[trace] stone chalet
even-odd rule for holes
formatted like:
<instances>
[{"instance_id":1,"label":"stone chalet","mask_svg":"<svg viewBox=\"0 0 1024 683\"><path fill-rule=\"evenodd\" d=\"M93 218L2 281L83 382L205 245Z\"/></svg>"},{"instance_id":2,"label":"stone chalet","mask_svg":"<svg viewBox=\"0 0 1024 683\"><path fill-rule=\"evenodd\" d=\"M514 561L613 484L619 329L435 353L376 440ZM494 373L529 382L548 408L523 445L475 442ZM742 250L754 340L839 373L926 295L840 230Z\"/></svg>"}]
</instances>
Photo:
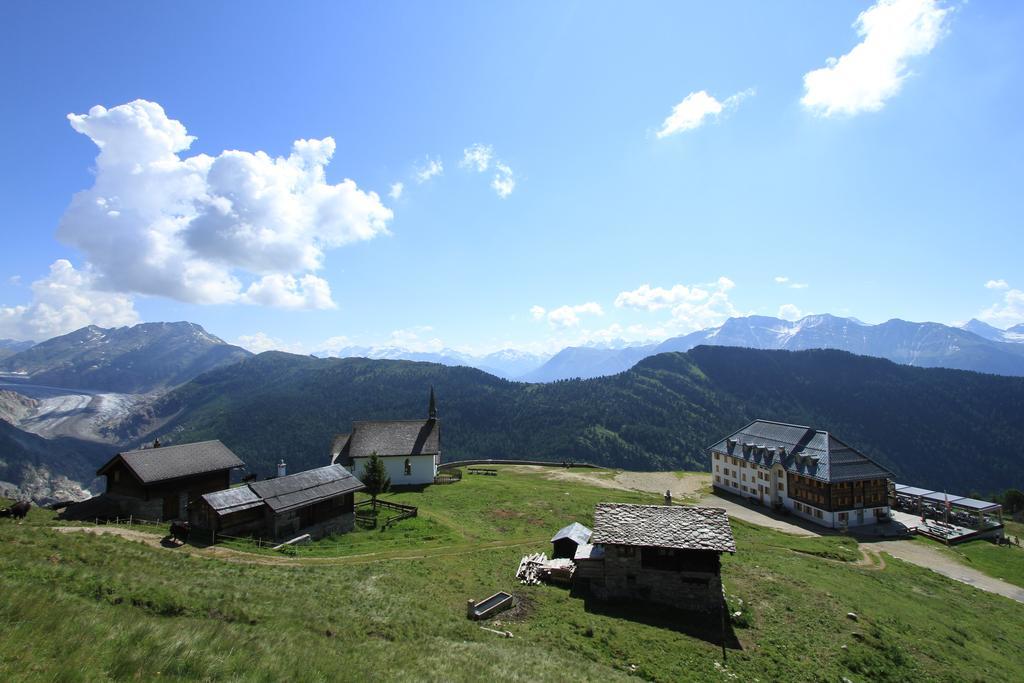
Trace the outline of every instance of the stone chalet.
<instances>
[{"instance_id":1,"label":"stone chalet","mask_svg":"<svg viewBox=\"0 0 1024 683\"><path fill-rule=\"evenodd\" d=\"M230 484L230 473L232 469L243 467L244 463L229 449L218 440L169 446L159 446L117 454L97 470L97 476L106 476L106 492L92 501L102 502L107 513L96 516L130 515L153 520L184 519L189 504L199 500L203 494L227 488Z\"/></svg>"},{"instance_id":2,"label":"stone chalet","mask_svg":"<svg viewBox=\"0 0 1024 683\"><path fill-rule=\"evenodd\" d=\"M890 471L828 432L807 427L764 420L756 420L708 448L714 487L777 509L783 509L818 524L833 528L846 528L887 521L890 517L889 488L894 476Z\"/></svg>"},{"instance_id":3,"label":"stone chalet","mask_svg":"<svg viewBox=\"0 0 1024 683\"><path fill-rule=\"evenodd\" d=\"M699 611L715 611L721 609L723 598L720 570L720 556L722 552L734 553L736 549L727 514L719 508L601 503L595 507L592 543L579 546L574 559L577 567L574 579L599 599L639 600Z\"/></svg>"},{"instance_id":4,"label":"stone chalet","mask_svg":"<svg viewBox=\"0 0 1024 683\"><path fill-rule=\"evenodd\" d=\"M433 390L431 388L427 420L354 421L352 432L335 436L331 451L331 461L345 466L359 477L372 454L376 453L383 462L393 487L420 486L434 483L441 455L441 424L437 416Z\"/></svg>"},{"instance_id":5,"label":"stone chalet","mask_svg":"<svg viewBox=\"0 0 1024 683\"><path fill-rule=\"evenodd\" d=\"M314 538L350 531L354 525L354 493L365 488L360 481L340 465L336 464L262 481L254 481L244 485L205 494L190 510L190 520L196 528L230 536L254 535L261 538L285 540L307 533Z\"/></svg>"}]
</instances>

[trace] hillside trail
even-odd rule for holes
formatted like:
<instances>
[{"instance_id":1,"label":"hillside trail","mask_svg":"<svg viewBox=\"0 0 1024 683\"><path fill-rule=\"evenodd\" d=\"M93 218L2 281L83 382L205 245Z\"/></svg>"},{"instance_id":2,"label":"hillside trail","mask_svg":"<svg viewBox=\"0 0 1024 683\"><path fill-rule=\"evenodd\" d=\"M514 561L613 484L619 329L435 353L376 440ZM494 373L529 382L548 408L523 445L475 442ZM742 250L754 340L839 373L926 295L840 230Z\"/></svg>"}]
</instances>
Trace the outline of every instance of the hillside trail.
<instances>
[{"instance_id":1,"label":"hillside trail","mask_svg":"<svg viewBox=\"0 0 1024 683\"><path fill-rule=\"evenodd\" d=\"M645 492L663 495L667 491L671 491L673 498L680 499L700 494L710 483L710 474L702 473L688 473L680 475L673 472L647 472L621 471L557 468L543 468L545 478L585 484L604 488ZM535 473L538 468L529 466L508 466L515 471Z\"/></svg>"},{"instance_id":2,"label":"hillside trail","mask_svg":"<svg viewBox=\"0 0 1024 683\"><path fill-rule=\"evenodd\" d=\"M303 557L262 555L220 546L188 546L166 541L166 536L153 532L114 526L93 527L83 526L61 526L57 527L45 527L61 533L89 533L97 535L113 535L133 541L142 542L151 547L172 550L179 549L193 556L246 564L285 566L308 565L346 565L398 560L414 560L441 557L461 556L469 553L548 543L548 537L523 538L486 542L477 542L419 548L407 550L392 550L333 557Z\"/></svg>"}]
</instances>

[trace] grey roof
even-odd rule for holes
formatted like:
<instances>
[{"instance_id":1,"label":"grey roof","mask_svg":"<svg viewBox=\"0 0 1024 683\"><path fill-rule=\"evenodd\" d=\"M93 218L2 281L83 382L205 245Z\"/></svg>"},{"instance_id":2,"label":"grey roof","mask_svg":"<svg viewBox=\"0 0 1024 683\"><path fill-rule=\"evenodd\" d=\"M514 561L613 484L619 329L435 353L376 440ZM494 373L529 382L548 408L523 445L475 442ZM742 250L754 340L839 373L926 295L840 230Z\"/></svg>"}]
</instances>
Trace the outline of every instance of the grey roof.
<instances>
[{"instance_id":1,"label":"grey roof","mask_svg":"<svg viewBox=\"0 0 1024 683\"><path fill-rule=\"evenodd\" d=\"M998 503L970 498L959 498L951 503L953 507L957 507L979 511L993 510L1002 507Z\"/></svg>"},{"instance_id":2,"label":"grey roof","mask_svg":"<svg viewBox=\"0 0 1024 683\"><path fill-rule=\"evenodd\" d=\"M921 495L921 499L937 503L944 503L948 502L952 504L958 502L961 497L955 494L951 494L944 492L932 492Z\"/></svg>"},{"instance_id":3,"label":"grey roof","mask_svg":"<svg viewBox=\"0 0 1024 683\"><path fill-rule=\"evenodd\" d=\"M333 464L318 468L282 477L249 483L249 487L275 512L281 512L304 506L343 494L357 491L366 487L341 465Z\"/></svg>"},{"instance_id":4,"label":"grey roof","mask_svg":"<svg viewBox=\"0 0 1024 683\"><path fill-rule=\"evenodd\" d=\"M933 493L931 490L905 485L897 484L895 488L898 494L917 497Z\"/></svg>"},{"instance_id":5,"label":"grey roof","mask_svg":"<svg viewBox=\"0 0 1024 683\"><path fill-rule=\"evenodd\" d=\"M263 505L263 500L247 486L240 486L224 490L205 494L201 497L218 515L225 515Z\"/></svg>"},{"instance_id":6,"label":"grey roof","mask_svg":"<svg viewBox=\"0 0 1024 683\"><path fill-rule=\"evenodd\" d=\"M440 452L440 421L435 419L421 420L367 421L357 421L353 423L353 430L344 444L339 447L336 439L334 447L343 460L347 461L352 458L368 457L375 452L380 456L436 455Z\"/></svg>"},{"instance_id":7,"label":"grey roof","mask_svg":"<svg viewBox=\"0 0 1024 683\"><path fill-rule=\"evenodd\" d=\"M552 543L559 540L567 538L572 540L578 545L587 544L592 534L592 530L585 526L576 522L574 522L559 530L551 540Z\"/></svg>"},{"instance_id":8,"label":"grey roof","mask_svg":"<svg viewBox=\"0 0 1024 683\"><path fill-rule=\"evenodd\" d=\"M602 503L595 505L595 522L593 535L590 540L594 544L606 544L660 547L692 550L705 550L731 553L736 551L735 543L725 510L720 508L679 506L666 506Z\"/></svg>"},{"instance_id":9,"label":"grey roof","mask_svg":"<svg viewBox=\"0 0 1024 683\"><path fill-rule=\"evenodd\" d=\"M949 502L951 506L972 510L981 511L995 509L1001 507L998 503L965 497L961 497L957 494L932 491L925 489L902 484L895 484L897 494L921 498L930 502L939 503Z\"/></svg>"},{"instance_id":10,"label":"grey roof","mask_svg":"<svg viewBox=\"0 0 1024 683\"><path fill-rule=\"evenodd\" d=\"M837 482L867 479L893 478L894 474L870 458L840 440L828 432L808 427L764 420L757 420L711 446L710 450L767 466L779 461L787 471L825 482Z\"/></svg>"},{"instance_id":11,"label":"grey roof","mask_svg":"<svg viewBox=\"0 0 1024 683\"><path fill-rule=\"evenodd\" d=\"M121 453L115 456L97 471L97 475L103 475L119 460L123 461L128 468L145 484L240 467L245 465L234 453L218 440L207 441L138 450Z\"/></svg>"},{"instance_id":12,"label":"grey roof","mask_svg":"<svg viewBox=\"0 0 1024 683\"><path fill-rule=\"evenodd\" d=\"M598 546L588 543L578 545L573 559L577 561L584 560L598 560L603 558L605 553L603 546Z\"/></svg>"}]
</instances>

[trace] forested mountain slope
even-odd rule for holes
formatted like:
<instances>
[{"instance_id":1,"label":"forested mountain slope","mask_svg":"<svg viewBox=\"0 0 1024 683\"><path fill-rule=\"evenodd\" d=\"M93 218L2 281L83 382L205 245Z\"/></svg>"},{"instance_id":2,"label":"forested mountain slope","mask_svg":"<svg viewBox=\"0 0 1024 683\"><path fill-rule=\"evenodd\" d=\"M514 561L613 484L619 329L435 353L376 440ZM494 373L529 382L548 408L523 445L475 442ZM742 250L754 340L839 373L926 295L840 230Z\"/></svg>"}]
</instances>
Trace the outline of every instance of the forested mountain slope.
<instances>
[{"instance_id":1,"label":"forested mountain slope","mask_svg":"<svg viewBox=\"0 0 1024 683\"><path fill-rule=\"evenodd\" d=\"M538 384L512 383L473 369L412 362L357 359L322 359L271 352L207 373L166 395L149 414L123 425L123 436L140 442L156 436L177 442L219 437L263 477L283 457L293 471L326 463L332 435L350 430L351 420L426 417L428 386L435 386L443 428L443 459L451 460L469 457L568 459L635 469L706 469L705 446L756 417L826 428L894 470L902 480L934 488L988 492L1023 485L1024 379L951 370L916 368L833 350L790 352L701 346L686 353L667 353L645 359L629 371L609 377Z\"/></svg>"}]
</instances>

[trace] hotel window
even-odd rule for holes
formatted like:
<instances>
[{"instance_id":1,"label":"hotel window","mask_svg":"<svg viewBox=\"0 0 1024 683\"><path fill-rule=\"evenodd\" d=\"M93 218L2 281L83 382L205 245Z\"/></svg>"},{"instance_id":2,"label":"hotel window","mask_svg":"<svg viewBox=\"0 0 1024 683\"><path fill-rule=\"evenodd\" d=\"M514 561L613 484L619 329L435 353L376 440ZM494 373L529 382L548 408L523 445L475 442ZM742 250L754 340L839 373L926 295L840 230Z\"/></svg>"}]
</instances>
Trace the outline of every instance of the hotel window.
<instances>
[{"instance_id":1,"label":"hotel window","mask_svg":"<svg viewBox=\"0 0 1024 683\"><path fill-rule=\"evenodd\" d=\"M822 512L821 510L817 510L817 508L814 512L816 517L820 519L823 517Z\"/></svg>"},{"instance_id":2,"label":"hotel window","mask_svg":"<svg viewBox=\"0 0 1024 683\"><path fill-rule=\"evenodd\" d=\"M715 460L719 460L720 458L720 454L718 453L714 453L714 458Z\"/></svg>"},{"instance_id":3,"label":"hotel window","mask_svg":"<svg viewBox=\"0 0 1024 683\"><path fill-rule=\"evenodd\" d=\"M783 484L780 480L777 485L777 490L782 491L783 491Z\"/></svg>"},{"instance_id":4,"label":"hotel window","mask_svg":"<svg viewBox=\"0 0 1024 683\"><path fill-rule=\"evenodd\" d=\"M716 483L720 483L720 478L717 474L715 477L715 481Z\"/></svg>"},{"instance_id":5,"label":"hotel window","mask_svg":"<svg viewBox=\"0 0 1024 683\"><path fill-rule=\"evenodd\" d=\"M715 465L715 471L718 472L720 471L718 465Z\"/></svg>"},{"instance_id":6,"label":"hotel window","mask_svg":"<svg viewBox=\"0 0 1024 683\"><path fill-rule=\"evenodd\" d=\"M741 477L742 481L746 482L746 474L742 474Z\"/></svg>"}]
</instances>

